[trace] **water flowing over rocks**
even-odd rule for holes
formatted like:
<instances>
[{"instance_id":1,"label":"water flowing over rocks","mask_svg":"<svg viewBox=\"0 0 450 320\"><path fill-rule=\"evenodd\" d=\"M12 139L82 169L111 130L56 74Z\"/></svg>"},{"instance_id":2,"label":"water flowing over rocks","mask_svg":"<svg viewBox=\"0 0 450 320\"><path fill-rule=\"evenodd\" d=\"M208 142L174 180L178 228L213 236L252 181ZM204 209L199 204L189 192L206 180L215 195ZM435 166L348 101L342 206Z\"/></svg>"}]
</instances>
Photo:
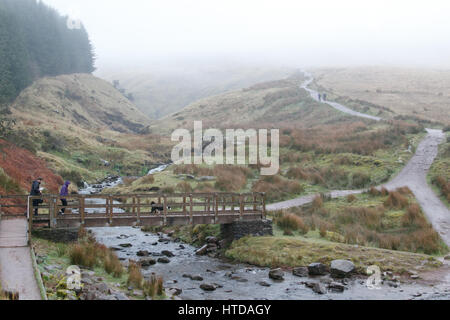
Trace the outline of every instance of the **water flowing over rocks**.
<instances>
[{"instance_id":1,"label":"water flowing over rocks","mask_svg":"<svg viewBox=\"0 0 450 320\"><path fill-rule=\"evenodd\" d=\"M142 270L145 279L149 278L153 273L163 277L168 298L194 300L217 299L223 300L234 299L299 299L411 299L419 290L422 294L421 299L426 298L432 289L414 284L406 284L394 281L393 276L388 275L382 286L382 290L368 290L366 286L367 276L352 275L347 278L332 278L330 273L331 265L319 264L314 264L309 268L305 266L300 266L289 271L274 269L272 273L273 278L269 277L270 270L266 268L237 263L237 264L218 258L211 258L209 254L201 255L196 254L197 248L187 244L180 244L162 234L157 235L143 232L138 229L117 227L119 228L101 228L93 229L96 240L110 247L116 247L124 241L116 237L124 234L133 239L131 248L121 248L117 253L120 259L125 259L125 266L129 260L138 261L145 266ZM103 294L94 288L92 296L118 300L119 296L113 292L117 289L111 288L112 294ZM170 259L161 253L167 250L174 254L168 264L155 262L159 258ZM149 257L137 257L138 251L149 251ZM206 245L219 243L220 239L208 238ZM96 279L91 277L86 280L95 284ZM309 276L310 269L318 275ZM278 280L281 274L285 281ZM158 242L161 237L167 241ZM446 297L445 293L441 291L442 297ZM136 289L131 287L130 294ZM158 246L152 246L156 241Z\"/></svg>"}]
</instances>

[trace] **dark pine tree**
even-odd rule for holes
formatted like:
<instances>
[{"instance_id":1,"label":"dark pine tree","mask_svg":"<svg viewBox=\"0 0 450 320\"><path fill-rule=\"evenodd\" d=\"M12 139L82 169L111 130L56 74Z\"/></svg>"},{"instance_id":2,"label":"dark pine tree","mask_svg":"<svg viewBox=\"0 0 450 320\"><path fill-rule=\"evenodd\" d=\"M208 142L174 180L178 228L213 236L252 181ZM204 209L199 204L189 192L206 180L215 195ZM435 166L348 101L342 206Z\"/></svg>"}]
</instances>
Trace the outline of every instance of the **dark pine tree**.
<instances>
[{"instance_id":1,"label":"dark pine tree","mask_svg":"<svg viewBox=\"0 0 450 320\"><path fill-rule=\"evenodd\" d=\"M95 70L94 66L95 58L90 40L84 26L79 29L71 29L67 27L67 17L62 16L56 11L42 2L35 0L0 0L0 105L9 102L34 80L40 77L74 73L91 73Z\"/></svg>"}]
</instances>

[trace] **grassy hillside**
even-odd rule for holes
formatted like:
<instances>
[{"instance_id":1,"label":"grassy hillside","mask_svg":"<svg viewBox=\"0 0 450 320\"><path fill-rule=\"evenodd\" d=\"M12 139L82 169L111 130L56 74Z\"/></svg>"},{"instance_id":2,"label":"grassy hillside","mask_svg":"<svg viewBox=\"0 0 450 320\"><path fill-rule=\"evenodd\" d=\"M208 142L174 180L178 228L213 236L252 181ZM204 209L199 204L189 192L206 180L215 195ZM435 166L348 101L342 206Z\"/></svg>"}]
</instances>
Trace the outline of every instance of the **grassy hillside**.
<instances>
[{"instance_id":1,"label":"grassy hillside","mask_svg":"<svg viewBox=\"0 0 450 320\"><path fill-rule=\"evenodd\" d=\"M153 123L150 128L152 132L170 132L177 128L185 128L192 129L194 120L202 120L205 127L221 128L248 127L281 126L285 127L289 125L307 127L326 123L346 121L354 121L350 117L311 99L306 91L300 88L302 78L289 78L291 79L280 80L262 83L240 90L202 99L192 104L180 111Z\"/></svg>"},{"instance_id":2,"label":"grassy hillside","mask_svg":"<svg viewBox=\"0 0 450 320\"><path fill-rule=\"evenodd\" d=\"M358 110L378 114L384 117L390 117L401 116L439 123L444 126L450 124L450 114L447 109L450 102L450 89L448 85L450 78L450 70L417 69L378 67L357 67L353 68L332 68L311 70L316 80L316 87L325 92L329 93L330 99L340 97L341 101Z\"/></svg>"},{"instance_id":3,"label":"grassy hillside","mask_svg":"<svg viewBox=\"0 0 450 320\"><path fill-rule=\"evenodd\" d=\"M150 190L155 187L167 192L173 191L188 192L192 191L265 192L269 202L292 198L301 195L337 189L357 189L381 184L386 181L402 168L412 155L416 146L424 134L422 127L402 121L388 121L379 123L346 115L326 105L315 102L299 85L302 80L299 76L287 79L259 84L248 88L200 100L179 112L153 123L149 131L169 136L175 128L185 128L192 129L194 120L203 120L204 129L209 127L226 128L280 128L280 171L276 176L264 177L260 176L259 167L189 165L172 166L164 172L155 174L154 181L147 179L130 180L127 184L112 191L118 193Z\"/></svg>"},{"instance_id":4,"label":"grassy hillside","mask_svg":"<svg viewBox=\"0 0 450 320\"><path fill-rule=\"evenodd\" d=\"M110 84L93 76L85 74L75 74L41 79L23 91L7 111L17 120L17 124L8 138L12 143L29 150L46 160L49 167L66 178L80 182L82 179L92 181L102 178L109 173L125 175L143 175L153 164L168 160L170 150L165 147L165 141L154 135L146 134L146 128L150 123L147 117Z\"/></svg>"},{"instance_id":5,"label":"grassy hillside","mask_svg":"<svg viewBox=\"0 0 450 320\"><path fill-rule=\"evenodd\" d=\"M107 129L119 132L141 132L149 123L149 119L137 109L134 105L107 82L88 74L75 74L39 79L22 92L10 108L18 119L31 124L59 125L67 127L71 125L89 129Z\"/></svg>"},{"instance_id":6,"label":"grassy hillside","mask_svg":"<svg viewBox=\"0 0 450 320\"><path fill-rule=\"evenodd\" d=\"M111 82L118 79L120 88L125 90L127 94L132 94L134 103L147 115L153 119L159 119L167 115L178 111L199 99L250 86L257 83L282 78L292 71L284 68L237 66L205 67L202 63L202 67L193 66L185 67L178 65L168 66L164 69L154 68L150 71L134 70L102 72L98 75Z\"/></svg>"}]
</instances>

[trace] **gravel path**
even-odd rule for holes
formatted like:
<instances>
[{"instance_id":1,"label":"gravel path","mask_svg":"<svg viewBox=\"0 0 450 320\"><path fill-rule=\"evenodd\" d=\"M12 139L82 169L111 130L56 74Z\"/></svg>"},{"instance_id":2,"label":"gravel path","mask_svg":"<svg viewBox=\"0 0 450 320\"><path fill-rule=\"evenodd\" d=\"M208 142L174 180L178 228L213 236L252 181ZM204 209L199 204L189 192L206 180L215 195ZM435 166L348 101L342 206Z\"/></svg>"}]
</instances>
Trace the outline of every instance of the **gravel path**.
<instances>
[{"instance_id":1,"label":"gravel path","mask_svg":"<svg viewBox=\"0 0 450 320\"><path fill-rule=\"evenodd\" d=\"M391 181L384 185L387 189L392 190L404 186L408 186L414 194L417 200L430 221L437 232L439 232L444 242L450 247L450 210L443 204L435 193L430 187L427 182L427 173L437 155L439 144L443 142L445 138L444 133L440 130L427 129L428 133L426 137L419 145L415 154L402 171Z\"/></svg>"},{"instance_id":2,"label":"gravel path","mask_svg":"<svg viewBox=\"0 0 450 320\"><path fill-rule=\"evenodd\" d=\"M358 117L370 119L376 121L380 121L383 119L382 118L358 112L351 109L343 105L336 102L319 100L319 93L316 91L307 87L313 82L313 78L311 74L304 72L304 74L308 79L303 83L301 87L310 93L312 98L317 101L323 103L324 103L340 111Z\"/></svg>"},{"instance_id":3,"label":"gravel path","mask_svg":"<svg viewBox=\"0 0 450 320\"><path fill-rule=\"evenodd\" d=\"M14 219L12 220L0 220L0 277L3 289L12 292L19 292L19 300L40 300L41 296L34 273L31 256L30 248L27 244L27 223L26 219Z\"/></svg>"},{"instance_id":4,"label":"gravel path","mask_svg":"<svg viewBox=\"0 0 450 320\"><path fill-rule=\"evenodd\" d=\"M427 129L428 134L418 146L415 154L399 174L386 184L382 186L389 190L394 190L400 187L406 186L410 188L429 220L440 235L445 243L450 247L450 212L444 204L440 200L428 184L426 177L430 167L438 153L438 145L444 141L445 137L443 130ZM317 195L309 195L294 199L267 205L267 211L273 211L297 207L312 202ZM372 119L378 121L382 119L380 118L362 114L354 111L346 107L333 102L323 102L343 112L356 116ZM350 194L360 194L366 190L345 190L343 191L333 191L327 194L333 198L337 198L346 196ZM304 73L308 78L302 86L306 90L311 93L312 98L319 101L317 92L306 87L314 80L310 74Z\"/></svg>"}]
</instances>

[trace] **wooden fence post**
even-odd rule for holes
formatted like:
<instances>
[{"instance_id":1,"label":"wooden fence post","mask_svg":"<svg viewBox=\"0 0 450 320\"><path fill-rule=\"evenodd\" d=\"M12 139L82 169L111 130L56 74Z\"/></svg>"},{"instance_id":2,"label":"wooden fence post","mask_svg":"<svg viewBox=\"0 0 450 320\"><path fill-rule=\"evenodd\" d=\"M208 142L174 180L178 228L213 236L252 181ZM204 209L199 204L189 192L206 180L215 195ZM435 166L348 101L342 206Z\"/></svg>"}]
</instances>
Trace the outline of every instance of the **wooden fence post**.
<instances>
[{"instance_id":1,"label":"wooden fence post","mask_svg":"<svg viewBox=\"0 0 450 320\"><path fill-rule=\"evenodd\" d=\"M184 195L183 198L183 215L185 216L187 215L186 206L186 195Z\"/></svg>"},{"instance_id":2,"label":"wooden fence post","mask_svg":"<svg viewBox=\"0 0 450 320\"><path fill-rule=\"evenodd\" d=\"M266 206L265 197L265 193L263 193L262 196L262 218L265 219L266 219Z\"/></svg>"},{"instance_id":3,"label":"wooden fence post","mask_svg":"<svg viewBox=\"0 0 450 320\"><path fill-rule=\"evenodd\" d=\"M225 212L226 212L226 198L227 200L226 196L222 196L224 197L221 197L222 201L222 211Z\"/></svg>"},{"instance_id":4,"label":"wooden fence post","mask_svg":"<svg viewBox=\"0 0 450 320\"><path fill-rule=\"evenodd\" d=\"M137 222L138 226L140 224L141 208L141 198L139 197L137 197Z\"/></svg>"},{"instance_id":5,"label":"wooden fence post","mask_svg":"<svg viewBox=\"0 0 450 320\"><path fill-rule=\"evenodd\" d=\"M217 192L214 196L214 223L216 224L218 221L218 197Z\"/></svg>"},{"instance_id":6,"label":"wooden fence post","mask_svg":"<svg viewBox=\"0 0 450 320\"><path fill-rule=\"evenodd\" d=\"M190 199L190 224L193 224L193 198L192 194L189 195Z\"/></svg>"},{"instance_id":7,"label":"wooden fence post","mask_svg":"<svg viewBox=\"0 0 450 320\"><path fill-rule=\"evenodd\" d=\"M56 201L57 201L55 197L49 197L49 219L51 229L56 227L56 221L57 215L56 211L57 205Z\"/></svg>"},{"instance_id":8,"label":"wooden fence post","mask_svg":"<svg viewBox=\"0 0 450 320\"><path fill-rule=\"evenodd\" d=\"M82 197L80 198L79 199L79 208L81 219L81 224L84 225L85 223L85 199L86 198Z\"/></svg>"},{"instance_id":9,"label":"wooden fence post","mask_svg":"<svg viewBox=\"0 0 450 320\"><path fill-rule=\"evenodd\" d=\"M113 220L113 201L112 196L108 196L109 208L109 223L112 224Z\"/></svg>"},{"instance_id":10,"label":"wooden fence post","mask_svg":"<svg viewBox=\"0 0 450 320\"><path fill-rule=\"evenodd\" d=\"M163 223L164 227L167 223L167 199L166 195L164 195L163 200L163 213L164 211Z\"/></svg>"},{"instance_id":11,"label":"wooden fence post","mask_svg":"<svg viewBox=\"0 0 450 320\"><path fill-rule=\"evenodd\" d=\"M30 196L28 198L28 204L27 208L28 214L27 212L28 218L28 245L31 245L31 240L33 221L33 209L32 200Z\"/></svg>"},{"instance_id":12,"label":"wooden fence post","mask_svg":"<svg viewBox=\"0 0 450 320\"><path fill-rule=\"evenodd\" d=\"M208 196L207 200L208 199L207 203L208 203L207 215L210 215L211 211L211 197L209 196Z\"/></svg>"},{"instance_id":13,"label":"wooden fence post","mask_svg":"<svg viewBox=\"0 0 450 320\"><path fill-rule=\"evenodd\" d=\"M244 215L244 207L243 200L244 200L242 195L241 194L239 198L240 200L240 220L242 220Z\"/></svg>"}]
</instances>

